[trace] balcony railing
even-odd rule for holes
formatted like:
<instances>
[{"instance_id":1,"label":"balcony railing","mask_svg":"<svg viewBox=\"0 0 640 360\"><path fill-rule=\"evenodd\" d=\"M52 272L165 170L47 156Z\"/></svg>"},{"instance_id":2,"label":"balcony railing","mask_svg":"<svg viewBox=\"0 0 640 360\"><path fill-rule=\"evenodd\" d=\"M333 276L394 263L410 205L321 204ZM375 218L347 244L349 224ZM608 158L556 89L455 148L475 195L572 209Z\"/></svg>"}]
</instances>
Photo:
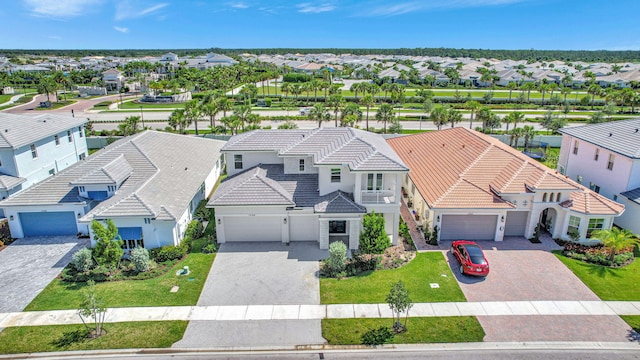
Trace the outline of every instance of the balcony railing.
<instances>
[{"instance_id":1,"label":"balcony railing","mask_svg":"<svg viewBox=\"0 0 640 360\"><path fill-rule=\"evenodd\" d=\"M396 204L397 200L394 191L366 191L366 190L361 193L362 204Z\"/></svg>"}]
</instances>

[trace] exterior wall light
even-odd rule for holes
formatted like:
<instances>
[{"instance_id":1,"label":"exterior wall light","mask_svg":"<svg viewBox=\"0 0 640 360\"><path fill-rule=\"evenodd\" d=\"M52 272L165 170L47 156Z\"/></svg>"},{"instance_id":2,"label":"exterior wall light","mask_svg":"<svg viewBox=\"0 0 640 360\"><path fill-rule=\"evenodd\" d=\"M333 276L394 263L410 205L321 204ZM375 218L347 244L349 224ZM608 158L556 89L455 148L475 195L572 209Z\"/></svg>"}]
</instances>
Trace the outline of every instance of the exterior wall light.
<instances>
[{"instance_id":1,"label":"exterior wall light","mask_svg":"<svg viewBox=\"0 0 640 360\"><path fill-rule=\"evenodd\" d=\"M221 224L221 220L219 217L217 220L217 224L220 225Z\"/></svg>"},{"instance_id":2,"label":"exterior wall light","mask_svg":"<svg viewBox=\"0 0 640 360\"><path fill-rule=\"evenodd\" d=\"M285 218L284 217L283 222L286 226L287 222L287 219Z\"/></svg>"}]
</instances>

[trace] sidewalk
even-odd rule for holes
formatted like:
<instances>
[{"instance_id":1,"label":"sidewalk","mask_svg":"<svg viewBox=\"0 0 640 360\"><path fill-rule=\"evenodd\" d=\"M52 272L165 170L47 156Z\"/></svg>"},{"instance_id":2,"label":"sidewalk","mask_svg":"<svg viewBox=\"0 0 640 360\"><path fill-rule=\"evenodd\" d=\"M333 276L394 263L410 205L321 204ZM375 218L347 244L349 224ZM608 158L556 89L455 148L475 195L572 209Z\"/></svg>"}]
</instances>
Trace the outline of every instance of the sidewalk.
<instances>
[{"instance_id":1,"label":"sidewalk","mask_svg":"<svg viewBox=\"0 0 640 360\"><path fill-rule=\"evenodd\" d=\"M318 320L326 318L391 318L392 314L387 304L335 304L331 305L253 305L231 306L187 306L165 307L111 308L107 309L106 322L153 321L188 320L193 321L235 321L258 320ZM413 317L487 316L520 316L524 315L541 316L592 316L640 315L640 301L511 301L507 302L465 302L415 303L408 316ZM75 324L81 323L76 310L0 313L0 327Z\"/></svg>"},{"instance_id":2,"label":"sidewalk","mask_svg":"<svg viewBox=\"0 0 640 360\"><path fill-rule=\"evenodd\" d=\"M13 104L14 103L20 98L24 96L24 94L17 94L13 96L9 99L10 100L4 103L1 103L0 106L1 107Z\"/></svg>"}]
</instances>

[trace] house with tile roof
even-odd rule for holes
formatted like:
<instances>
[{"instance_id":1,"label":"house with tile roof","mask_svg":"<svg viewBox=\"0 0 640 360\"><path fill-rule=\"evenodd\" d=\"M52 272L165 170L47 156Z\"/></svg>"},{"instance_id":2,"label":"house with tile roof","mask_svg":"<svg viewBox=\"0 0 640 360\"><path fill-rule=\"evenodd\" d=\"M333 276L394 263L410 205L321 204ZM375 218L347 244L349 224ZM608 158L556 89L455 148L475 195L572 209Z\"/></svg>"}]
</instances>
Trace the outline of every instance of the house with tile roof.
<instances>
[{"instance_id":1,"label":"house with tile roof","mask_svg":"<svg viewBox=\"0 0 640 360\"><path fill-rule=\"evenodd\" d=\"M403 180L403 187L421 224L427 229L433 230L437 226L439 240L491 240L500 241L510 238L532 237L538 224L553 237L569 239L569 234L577 231L581 240L587 239L593 230L612 227L614 218L623 213L624 206L590 190L561 174L544 166L496 139L463 127L399 137L387 140L410 170Z\"/></svg>"},{"instance_id":2,"label":"house with tile roof","mask_svg":"<svg viewBox=\"0 0 640 360\"><path fill-rule=\"evenodd\" d=\"M320 249L327 249L331 241L343 241L352 249L358 249L362 218L366 213L374 211L385 218L385 229L393 244L397 244L400 206L400 181L409 169L380 135L351 128L320 128L312 130L257 130L233 136L221 150L226 157L228 178L220 184L207 206L215 209L217 237L219 243L235 242L274 241L286 243L298 241L318 241Z\"/></svg>"},{"instance_id":3,"label":"house with tile roof","mask_svg":"<svg viewBox=\"0 0 640 360\"><path fill-rule=\"evenodd\" d=\"M563 136L558 165L558 171L564 174L605 197L621 203L625 206L625 212L619 217L615 218L614 223L635 233L640 234L640 177L640 118L630 120L618 121L567 128L560 130Z\"/></svg>"},{"instance_id":4,"label":"house with tile roof","mask_svg":"<svg viewBox=\"0 0 640 360\"><path fill-rule=\"evenodd\" d=\"M50 114L43 114L32 116L0 113L0 198L4 199L25 189L47 178L84 159L88 153L86 141L84 134L84 125L88 119Z\"/></svg>"},{"instance_id":5,"label":"house with tile roof","mask_svg":"<svg viewBox=\"0 0 640 360\"><path fill-rule=\"evenodd\" d=\"M179 244L198 204L212 191L223 165L219 150L225 145L223 141L213 140L154 131L145 131L117 141L65 170L0 203L6 214L13 237L89 234L92 220L102 221L110 218L118 228L127 250L138 246L149 248Z\"/></svg>"}]
</instances>

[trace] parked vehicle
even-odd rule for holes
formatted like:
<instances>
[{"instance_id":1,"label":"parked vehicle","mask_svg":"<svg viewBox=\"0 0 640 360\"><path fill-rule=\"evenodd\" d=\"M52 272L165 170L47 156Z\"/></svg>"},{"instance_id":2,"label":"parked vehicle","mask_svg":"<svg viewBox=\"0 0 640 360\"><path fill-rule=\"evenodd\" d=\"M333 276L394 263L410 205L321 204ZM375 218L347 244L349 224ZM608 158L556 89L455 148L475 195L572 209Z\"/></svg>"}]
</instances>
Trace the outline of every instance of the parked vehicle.
<instances>
[{"instance_id":1,"label":"parked vehicle","mask_svg":"<svg viewBox=\"0 0 640 360\"><path fill-rule=\"evenodd\" d=\"M300 114L300 116L304 116L308 115L311 109L312 108L300 108L299 112Z\"/></svg>"},{"instance_id":2,"label":"parked vehicle","mask_svg":"<svg viewBox=\"0 0 640 360\"><path fill-rule=\"evenodd\" d=\"M487 276L489 273L489 264L485 256L481 247L476 243L472 241L462 240L452 242L451 252L456 258L460 265L460 273L464 275Z\"/></svg>"}]
</instances>

